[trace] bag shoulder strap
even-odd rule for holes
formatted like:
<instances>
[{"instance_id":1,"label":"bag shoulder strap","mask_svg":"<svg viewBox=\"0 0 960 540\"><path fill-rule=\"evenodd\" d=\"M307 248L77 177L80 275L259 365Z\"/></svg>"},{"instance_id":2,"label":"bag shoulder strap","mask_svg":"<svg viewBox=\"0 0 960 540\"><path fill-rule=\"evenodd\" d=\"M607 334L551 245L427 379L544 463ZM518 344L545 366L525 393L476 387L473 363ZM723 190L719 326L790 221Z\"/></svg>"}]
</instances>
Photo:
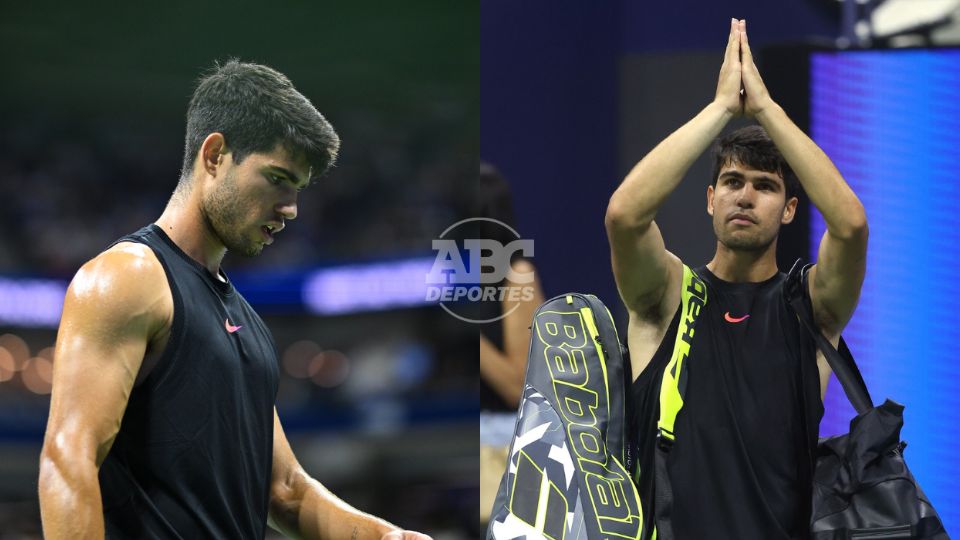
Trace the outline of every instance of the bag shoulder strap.
<instances>
[{"instance_id":1,"label":"bag shoulder strap","mask_svg":"<svg viewBox=\"0 0 960 540\"><path fill-rule=\"evenodd\" d=\"M654 451L654 518L655 524L652 539L673 540L672 519L673 495L672 487L666 465L666 457L675 442L674 424L678 414L683 407L687 384L686 362L689 356L696 325L707 300L707 292L705 284L693 270L684 264L681 294L681 314L671 359L665 368L662 377L659 398L660 407L656 445Z\"/></svg>"},{"instance_id":2,"label":"bag shoulder strap","mask_svg":"<svg viewBox=\"0 0 960 540\"><path fill-rule=\"evenodd\" d=\"M808 274L812 264L803 265L799 258L790 270L784 290L787 300L796 313L803 327L813 338L819 350L822 351L828 363L841 384L848 399L859 415L873 408L873 403L861 374L842 336L839 343L839 350L829 342L816 325L809 299L805 293L808 289Z\"/></svg>"},{"instance_id":3,"label":"bag shoulder strap","mask_svg":"<svg viewBox=\"0 0 960 540\"><path fill-rule=\"evenodd\" d=\"M658 445L672 446L675 440L674 427L676 418L683 405L687 380L685 370L696 325L701 312L707 301L707 293L705 284L694 271L684 264L681 294L681 315L671 358L664 371L659 396L660 408L658 424Z\"/></svg>"}]
</instances>

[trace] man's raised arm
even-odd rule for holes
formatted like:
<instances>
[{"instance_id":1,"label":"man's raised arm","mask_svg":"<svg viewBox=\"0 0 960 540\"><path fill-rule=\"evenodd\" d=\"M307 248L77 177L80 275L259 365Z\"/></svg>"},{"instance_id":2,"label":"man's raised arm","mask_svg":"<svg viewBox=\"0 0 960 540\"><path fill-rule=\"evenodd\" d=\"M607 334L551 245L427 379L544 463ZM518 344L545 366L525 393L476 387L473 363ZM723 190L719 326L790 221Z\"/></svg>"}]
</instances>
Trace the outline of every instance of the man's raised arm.
<instances>
[{"instance_id":1,"label":"man's raised arm","mask_svg":"<svg viewBox=\"0 0 960 540\"><path fill-rule=\"evenodd\" d=\"M653 220L658 209L670 193L676 188L691 165L705 151L731 118L742 112L741 95L740 27L737 20L732 20L723 63L720 72L715 99L695 117L660 143L633 168L611 198L607 210L605 222L611 246L614 275L621 296L631 313L644 313L662 303L666 288L673 278L679 280L680 261L666 251L661 234Z\"/></svg>"},{"instance_id":2,"label":"man's raised arm","mask_svg":"<svg viewBox=\"0 0 960 540\"><path fill-rule=\"evenodd\" d=\"M781 107L772 100L758 72L747 40L745 20L740 25L746 115L755 117L768 133L796 175L811 201L823 215L827 228L819 246L817 263L810 273L810 293L817 323L829 338L836 338L849 320L855 310L865 273L868 230L864 207L826 154L790 120Z\"/></svg>"}]
</instances>

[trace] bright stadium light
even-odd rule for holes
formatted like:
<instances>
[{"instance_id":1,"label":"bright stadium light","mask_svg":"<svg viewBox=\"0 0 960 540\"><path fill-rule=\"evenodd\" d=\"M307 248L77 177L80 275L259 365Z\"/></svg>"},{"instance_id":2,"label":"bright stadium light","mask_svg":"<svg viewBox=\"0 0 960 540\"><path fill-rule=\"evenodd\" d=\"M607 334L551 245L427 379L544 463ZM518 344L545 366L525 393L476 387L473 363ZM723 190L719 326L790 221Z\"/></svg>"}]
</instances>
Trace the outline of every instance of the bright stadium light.
<instances>
[{"instance_id":1,"label":"bright stadium light","mask_svg":"<svg viewBox=\"0 0 960 540\"><path fill-rule=\"evenodd\" d=\"M842 28L843 34L839 42L843 46L869 47L879 41L893 47L940 45L960 43L960 0L836 0L842 4Z\"/></svg>"}]
</instances>

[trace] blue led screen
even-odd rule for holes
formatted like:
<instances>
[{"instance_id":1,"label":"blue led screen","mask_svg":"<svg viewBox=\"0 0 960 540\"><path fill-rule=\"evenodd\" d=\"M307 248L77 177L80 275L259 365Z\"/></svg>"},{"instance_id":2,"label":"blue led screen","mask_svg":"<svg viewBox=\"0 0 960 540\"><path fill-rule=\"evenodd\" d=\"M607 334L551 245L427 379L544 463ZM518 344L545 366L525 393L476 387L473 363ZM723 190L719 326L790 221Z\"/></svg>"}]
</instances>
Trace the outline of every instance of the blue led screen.
<instances>
[{"instance_id":1,"label":"blue led screen","mask_svg":"<svg viewBox=\"0 0 960 540\"><path fill-rule=\"evenodd\" d=\"M960 531L960 314L960 280L955 276L960 266L960 49L920 49L914 50L819 52L811 56L811 129L813 138L828 154L866 207L870 230L866 277L857 311L844 332L876 404L887 397L906 406L903 439L910 443L905 453L908 464L943 519L948 533ZM845 432L854 413L834 377L828 387L821 436ZM825 227L821 214L812 209L811 224L812 260Z\"/></svg>"}]
</instances>

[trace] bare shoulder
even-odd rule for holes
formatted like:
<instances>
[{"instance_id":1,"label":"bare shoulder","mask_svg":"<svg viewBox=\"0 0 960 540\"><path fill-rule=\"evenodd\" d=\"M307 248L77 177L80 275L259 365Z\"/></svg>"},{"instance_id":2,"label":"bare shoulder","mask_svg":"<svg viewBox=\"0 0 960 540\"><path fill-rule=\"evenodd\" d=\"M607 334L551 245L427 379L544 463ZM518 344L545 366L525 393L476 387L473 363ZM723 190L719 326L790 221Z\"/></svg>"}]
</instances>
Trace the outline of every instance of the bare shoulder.
<instances>
[{"instance_id":1,"label":"bare shoulder","mask_svg":"<svg viewBox=\"0 0 960 540\"><path fill-rule=\"evenodd\" d=\"M72 459L95 459L98 466L102 463L119 429L127 402L149 345L168 328L172 317L172 301L162 265L149 247L131 243L120 243L102 252L82 266L68 287L57 337L53 375L53 387L45 447L58 448Z\"/></svg>"},{"instance_id":2,"label":"bare shoulder","mask_svg":"<svg viewBox=\"0 0 960 540\"><path fill-rule=\"evenodd\" d=\"M131 242L124 242L111 247L84 264L71 281L64 304L64 323L69 322L77 316L88 324L102 323L110 325L136 319L152 329L172 315L172 298L163 268L156 256L148 246Z\"/></svg>"}]
</instances>

